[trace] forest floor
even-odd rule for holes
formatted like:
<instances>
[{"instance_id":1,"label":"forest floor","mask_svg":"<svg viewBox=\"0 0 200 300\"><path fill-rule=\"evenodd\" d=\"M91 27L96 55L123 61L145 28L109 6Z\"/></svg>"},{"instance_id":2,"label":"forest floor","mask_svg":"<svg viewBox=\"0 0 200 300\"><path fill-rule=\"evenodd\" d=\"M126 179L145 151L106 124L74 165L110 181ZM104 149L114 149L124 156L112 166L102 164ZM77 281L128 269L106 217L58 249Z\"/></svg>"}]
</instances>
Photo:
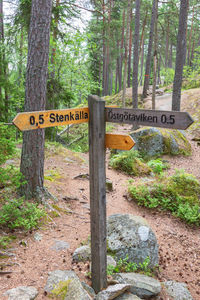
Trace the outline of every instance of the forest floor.
<instances>
[{"instance_id":1,"label":"forest floor","mask_svg":"<svg viewBox=\"0 0 200 300\"><path fill-rule=\"evenodd\" d=\"M52 174L52 180L45 180L45 184L49 191L57 197L58 201L56 205L61 208L59 213L62 216L51 219L53 220L39 229L28 233L26 235L18 233L19 239L15 242L10 251L14 253L14 256L3 260L8 266L3 270L12 271L12 273L6 275L0 276L0 299L5 299L2 294L7 290L19 286L34 286L39 290L39 294L36 300L49 299L44 293L44 289L48 276L48 272L58 269L65 270L74 270L81 280L85 281L90 284L90 280L86 276L89 270L89 265L81 263L77 264L72 264L72 255L75 249L87 241L90 234L89 184L87 177L81 178L75 178L81 174L89 174L88 154L74 153L66 149L53 147L47 150L45 162L45 173L48 179ZM113 191L107 194L107 216L118 213L138 215L146 218L149 224L156 235L159 244L160 266L158 277L159 281L174 280L186 283L192 295L194 300L200 299L200 237L199 228L192 227L173 217L170 213L147 209L139 206L132 201L128 201L127 190L129 176L109 168L107 161L106 176L113 182ZM194 174L200 181L200 148L195 141L191 141L191 132L186 133L192 144L192 155L188 157L181 156L165 157L170 163L171 168L165 172L166 176L173 174L176 169L185 169L185 171ZM157 98L157 108L168 110L170 109L170 95L165 95ZM66 242L70 245L67 250L56 251L52 247L57 240ZM192 93L187 91L183 93L183 106L188 105L188 100ZM118 126L117 130L126 133L130 132L130 126ZM40 234L41 240L37 242L34 237L36 232ZM194 97L198 97L200 89L194 92ZM108 162L109 151L107 151L107 160ZM70 212L64 213L64 208ZM135 182L140 178L134 178ZM146 105L150 105L148 101ZM19 164L18 160L15 164Z\"/></svg>"}]
</instances>

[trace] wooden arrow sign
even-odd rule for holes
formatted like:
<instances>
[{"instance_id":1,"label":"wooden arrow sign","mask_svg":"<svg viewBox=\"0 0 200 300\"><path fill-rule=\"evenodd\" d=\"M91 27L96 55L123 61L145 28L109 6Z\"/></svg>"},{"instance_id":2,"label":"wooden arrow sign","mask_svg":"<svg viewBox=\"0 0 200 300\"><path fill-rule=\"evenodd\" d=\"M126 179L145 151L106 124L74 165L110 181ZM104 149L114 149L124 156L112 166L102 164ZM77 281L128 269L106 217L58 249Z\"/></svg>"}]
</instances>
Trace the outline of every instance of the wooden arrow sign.
<instances>
[{"instance_id":1,"label":"wooden arrow sign","mask_svg":"<svg viewBox=\"0 0 200 300\"><path fill-rule=\"evenodd\" d=\"M117 123L136 124L145 126L158 127L176 129L181 129L183 130L188 128L194 121L191 117L187 112L168 111L150 110L134 109L116 108L112 108L106 107L106 121L111 122Z\"/></svg>"},{"instance_id":2,"label":"wooden arrow sign","mask_svg":"<svg viewBox=\"0 0 200 300\"><path fill-rule=\"evenodd\" d=\"M36 129L49 127L66 125L75 123L76 124L87 122L88 122L89 118L89 111L87 106L83 108L66 109L60 110L54 110L38 111L28 112L18 113L16 117L14 118L13 123L19 130L24 131Z\"/></svg>"},{"instance_id":3,"label":"wooden arrow sign","mask_svg":"<svg viewBox=\"0 0 200 300\"><path fill-rule=\"evenodd\" d=\"M106 134L105 141L106 148L116 149L121 150L130 150L135 144L135 143L131 136L127 135L111 134Z\"/></svg>"}]
</instances>

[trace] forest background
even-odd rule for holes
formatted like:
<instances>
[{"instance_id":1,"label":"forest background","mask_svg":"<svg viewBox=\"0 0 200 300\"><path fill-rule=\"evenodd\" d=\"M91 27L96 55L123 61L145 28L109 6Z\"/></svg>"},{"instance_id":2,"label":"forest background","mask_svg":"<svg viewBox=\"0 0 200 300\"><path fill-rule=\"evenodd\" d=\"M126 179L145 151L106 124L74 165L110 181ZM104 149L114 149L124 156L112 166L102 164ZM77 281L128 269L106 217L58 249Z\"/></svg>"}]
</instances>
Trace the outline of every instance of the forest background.
<instances>
[{"instance_id":1,"label":"forest background","mask_svg":"<svg viewBox=\"0 0 200 300\"><path fill-rule=\"evenodd\" d=\"M128 1L100 0L92 1L54 0L49 14L50 26L50 41L47 45L49 53L47 77L47 82L44 88L46 95L44 103L46 109L54 109L87 105L87 98L89 94L96 94L100 96L112 95L122 91L122 106L126 106L126 88L132 86L132 101L131 106L138 107L146 96L150 85L152 85L152 108L155 109L155 94L156 86L164 85L173 90L172 105L173 110L180 110L181 87L188 88L199 87L200 83L199 71L200 47L200 33L199 18L200 6L197 0L173 0L169 1L145 0ZM4 125L11 122L18 112L27 110L25 99L28 86L26 78L27 74L27 67L28 43L30 43L31 5L37 4L37 0L28 0L4 1L0 0L0 98L1 164L14 152L16 138L22 137L15 129ZM41 158L41 165L36 165L37 155L29 160L31 167L27 173L27 164L22 153L21 171L28 183L22 193L28 198L35 197L38 186L43 188L43 172L44 158ZM80 29L75 23L84 18L86 13L91 13L88 23ZM46 129L46 139L56 140L57 129ZM4 17L4 3L9 4L12 9L11 14ZM138 85L143 86L142 97L138 98ZM40 154L44 145L37 145ZM23 150L28 145L24 137ZM37 89L33 89L32 98L37 93ZM1 169L2 179L6 171ZM29 157L32 150L31 145L29 145ZM40 108L40 98L36 106ZM33 143L38 143L31 138ZM33 106L31 110L37 110ZM38 176L38 181L34 179Z\"/></svg>"}]
</instances>

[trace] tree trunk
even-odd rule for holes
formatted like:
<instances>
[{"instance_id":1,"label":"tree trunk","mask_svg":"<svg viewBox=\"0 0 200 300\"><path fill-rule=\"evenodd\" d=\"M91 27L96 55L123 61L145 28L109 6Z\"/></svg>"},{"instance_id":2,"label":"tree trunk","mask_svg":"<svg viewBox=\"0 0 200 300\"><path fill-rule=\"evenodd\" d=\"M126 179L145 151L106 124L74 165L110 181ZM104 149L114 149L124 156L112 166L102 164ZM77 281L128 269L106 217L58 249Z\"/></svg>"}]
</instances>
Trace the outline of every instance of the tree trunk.
<instances>
[{"instance_id":1,"label":"tree trunk","mask_svg":"<svg viewBox=\"0 0 200 300\"><path fill-rule=\"evenodd\" d=\"M140 21L140 0L136 0L135 4L136 8L135 13L135 24L134 43L133 64L133 70L132 89L132 100L133 108L138 108L138 73L139 55L139 39Z\"/></svg>"},{"instance_id":2,"label":"tree trunk","mask_svg":"<svg viewBox=\"0 0 200 300\"><path fill-rule=\"evenodd\" d=\"M180 111L181 101L181 92L182 80L183 68L185 59L186 51L186 35L187 25L188 5L188 1L186 0L181 0L179 18L179 24L177 40L176 60L175 73L174 81L173 85L172 104L172 110L176 111Z\"/></svg>"},{"instance_id":3,"label":"tree trunk","mask_svg":"<svg viewBox=\"0 0 200 300\"><path fill-rule=\"evenodd\" d=\"M169 67L168 66L168 62L169 50L169 19L167 19L167 26L166 37L166 41L165 56L165 68Z\"/></svg>"},{"instance_id":4,"label":"tree trunk","mask_svg":"<svg viewBox=\"0 0 200 300\"><path fill-rule=\"evenodd\" d=\"M45 110L46 98L46 88L49 53L49 44L50 28L52 1L50 0L32 0L31 18L30 25L28 43L28 54L26 78L25 105L25 111L36 111ZM23 135L23 143L20 169L26 181L26 184L22 186L21 191L27 199L40 197L44 191L43 183L44 179L44 140L45 134L44 129L26 131Z\"/></svg>"},{"instance_id":5,"label":"tree trunk","mask_svg":"<svg viewBox=\"0 0 200 300\"><path fill-rule=\"evenodd\" d=\"M3 45L4 32L3 21L3 0L0 0L0 81L2 81L3 77ZM4 106L2 86L0 84L0 108L1 106L0 113L0 118L1 120L4 119L4 114L3 109L4 111Z\"/></svg>"},{"instance_id":6,"label":"tree trunk","mask_svg":"<svg viewBox=\"0 0 200 300\"><path fill-rule=\"evenodd\" d=\"M151 68L151 62L152 52L153 40L154 30L156 7L156 0L153 0L152 10L152 14L150 27L149 38L148 51L146 61L145 76L144 80L143 93L143 98L146 98L147 96L147 91L149 87L149 80Z\"/></svg>"},{"instance_id":7,"label":"tree trunk","mask_svg":"<svg viewBox=\"0 0 200 300\"><path fill-rule=\"evenodd\" d=\"M123 60L123 55L124 39L125 23L125 8L123 11L123 17L122 32L121 42L120 51L119 66L119 77L118 75L119 83L119 91L121 91L122 87L122 76Z\"/></svg>"},{"instance_id":8,"label":"tree trunk","mask_svg":"<svg viewBox=\"0 0 200 300\"><path fill-rule=\"evenodd\" d=\"M144 58L144 39L143 38L142 43L141 47L142 45L141 49L140 54L141 52L141 62L140 65L141 63L140 70L140 86L142 86L143 82L143 72Z\"/></svg>"},{"instance_id":9,"label":"tree trunk","mask_svg":"<svg viewBox=\"0 0 200 300\"><path fill-rule=\"evenodd\" d=\"M132 24L133 14L131 9L130 14L130 28L129 33L130 31L129 40L129 48L128 63L128 76L127 85L129 89L131 85L131 66L132 50Z\"/></svg>"},{"instance_id":10,"label":"tree trunk","mask_svg":"<svg viewBox=\"0 0 200 300\"><path fill-rule=\"evenodd\" d=\"M123 107L125 107L125 100L126 92L127 76L127 70L128 54L128 40L129 36L130 22L130 14L131 4L131 0L128 0L127 13L127 17L126 28L127 28L125 40L125 50L124 67L124 73L123 84L123 88L122 99Z\"/></svg>"},{"instance_id":11,"label":"tree trunk","mask_svg":"<svg viewBox=\"0 0 200 300\"><path fill-rule=\"evenodd\" d=\"M154 54L153 71L153 79L152 96L152 109L155 110L155 106L156 88L157 72L157 44L158 40L157 23L157 15L158 7L158 0L156 0L156 4L155 21L155 26L154 33L155 31L154 38Z\"/></svg>"},{"instance_id":12,"label":"tree trunk","mask_svg":"<svg viewBox=\"0 0 200 300\"><path fill-rule=\"evenodd\" d=\"M194 12L194 5L193 8L192 19L190 32L189 39L188 51L187 55L188 53L187 58L187 64L190 65L190 57L191 53L190 55L191 49L192 36L193 28L194 14L195 10Z\"/></svg>"}]
</instances>

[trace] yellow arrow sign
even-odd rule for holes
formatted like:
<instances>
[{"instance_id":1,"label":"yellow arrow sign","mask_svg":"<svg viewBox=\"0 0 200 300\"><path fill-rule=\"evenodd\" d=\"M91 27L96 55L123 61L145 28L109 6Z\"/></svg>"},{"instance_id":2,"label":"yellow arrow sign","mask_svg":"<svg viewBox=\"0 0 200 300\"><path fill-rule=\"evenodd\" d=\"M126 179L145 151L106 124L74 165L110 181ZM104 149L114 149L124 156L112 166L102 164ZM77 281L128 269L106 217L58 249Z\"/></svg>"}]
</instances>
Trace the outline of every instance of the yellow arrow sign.
<instances>
[{"instance_id":1,"label":"yellow arrow sign","mask_svg":"<svg viewBox=\"0 0 200 300\"><path fill-rule=\"evenodd\" d=\"M49 127L66 125L75 123L76 124L87 122L89 121L89 111L88 107L83 107L85 108L64 109L60 110L54 110L38 111L28 112L18 113L16 117L14 118L13 123L19 130L24 131L36 129Z\"/></svg>"},{"instance_id":2,"label":"yellow arrow sign","mask_svg":"<svg viewBox=\"0 0 200 300\"><path fill-rule=\"evenodd\" d=\"M130 150L135 144L135 143L131 136L127 135L111 134L106 134L105 141L106 148L116 149L121 150Z\"/></svg>"}]
</instances>

